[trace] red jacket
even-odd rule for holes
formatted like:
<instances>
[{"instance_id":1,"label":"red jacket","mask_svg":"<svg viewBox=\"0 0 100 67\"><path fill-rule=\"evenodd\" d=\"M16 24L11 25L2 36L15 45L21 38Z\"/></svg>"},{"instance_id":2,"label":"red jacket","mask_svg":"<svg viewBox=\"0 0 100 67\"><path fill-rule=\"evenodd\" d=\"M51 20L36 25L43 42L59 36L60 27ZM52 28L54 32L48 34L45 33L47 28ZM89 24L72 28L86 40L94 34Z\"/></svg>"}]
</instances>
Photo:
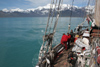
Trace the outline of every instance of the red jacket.
<instances>
[{"instance_id":1,"label":"red jacket","mask_svg":"<svg viewBox=\"0 0 100 67\"><path fill-rule=\"evenodd\" d=\"M63 42L67 42L68 40L68 36L67 35L63 35L61 39L61 44L63 44Z\"/></svg>"},{"instance_id":2,"label":"red jacket","mask_svg":"<svg viewBox=\"0 0 100 67\"><path fill-rule=\"evenodd\" d=\"M71 39L71 35L69 33L68 37L69 41Z\"/></svg>"}]
</instances>

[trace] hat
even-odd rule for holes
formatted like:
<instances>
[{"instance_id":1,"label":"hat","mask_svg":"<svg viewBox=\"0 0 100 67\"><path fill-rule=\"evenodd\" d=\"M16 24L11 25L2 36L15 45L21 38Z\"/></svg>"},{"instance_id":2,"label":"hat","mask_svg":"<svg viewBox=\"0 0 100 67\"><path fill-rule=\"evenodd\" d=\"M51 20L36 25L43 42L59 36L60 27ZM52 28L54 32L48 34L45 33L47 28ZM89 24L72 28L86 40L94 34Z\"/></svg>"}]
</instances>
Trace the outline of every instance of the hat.
<instances>
[{"instance_id":1,"label":"hat","mask_svg":"<svg viewBox=\"0 0 100 67\"><path fill-rule=\"evenodd\" d=\"M75 38L78 38L79 36L80 35L75 35Z\"/></svg>"}]
</instances>

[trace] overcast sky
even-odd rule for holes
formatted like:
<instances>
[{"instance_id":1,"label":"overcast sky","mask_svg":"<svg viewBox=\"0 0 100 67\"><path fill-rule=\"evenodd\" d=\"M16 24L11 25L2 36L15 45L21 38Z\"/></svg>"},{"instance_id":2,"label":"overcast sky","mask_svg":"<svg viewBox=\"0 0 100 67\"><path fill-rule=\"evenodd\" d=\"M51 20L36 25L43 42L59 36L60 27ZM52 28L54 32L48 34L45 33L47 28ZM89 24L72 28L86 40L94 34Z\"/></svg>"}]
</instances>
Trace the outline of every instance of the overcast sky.
<instances>
[{"instance_id":1,"label":"overcast sky","mask_svg":"<svg viewBox=\"0 0 100 67\"><path fill-rule=\"evenodd\" d=\"M5 8L9 9L13 9L18 8L25 9L36 8L40 6L44 6L50 3L52 1L50 0L0 0L0 10ZM74 6L75 5L80 7L81 6L86 6L88 2L88 0L75 0L74 2ZM72 4L72 0L63 0L63 3L66 4ZM92 5L93 3L94 5L94 0L90 0Z\"/></svg>"}]
</instances>

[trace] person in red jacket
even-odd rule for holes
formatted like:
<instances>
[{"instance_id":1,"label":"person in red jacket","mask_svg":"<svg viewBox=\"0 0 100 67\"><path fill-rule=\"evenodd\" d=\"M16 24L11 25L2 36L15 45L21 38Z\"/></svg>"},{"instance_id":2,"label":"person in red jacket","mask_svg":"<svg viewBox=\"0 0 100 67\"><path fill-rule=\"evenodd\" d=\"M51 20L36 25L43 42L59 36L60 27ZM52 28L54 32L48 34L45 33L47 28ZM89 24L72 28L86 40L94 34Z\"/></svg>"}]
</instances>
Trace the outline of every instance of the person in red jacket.
<instances>
[{"instance_id":1,"label":"person in red jacket","mask_svg":"<svg viewBox=\"0 0 100 67\"><path fill-rule=\"evenodd\" d=\"M69 41L71 38L71 36L68 32L67 34Z\"/></svg>"},{"instance_id":2,"label":"person in red jacket","mask_svg":"<svg viewBox=\"0 0 100 67\"><path fill-rule=\"evenodd\" d=\"M67 34L68 38L68 49L70 49L70 46L71 36L68 32Z\"/></svg>"},{"instance_id":3,"label":"person in red jacket","mask_svg":"<svg viewBox=\"0 0 100 67\"><path fill-rule=\"evenodd\" d=\"M66 36L64 32L63 35L61 39L61 44L64 45L66 50L67 50L67 45L68 37L67 34Z\"/></svg>"}]
</instances>

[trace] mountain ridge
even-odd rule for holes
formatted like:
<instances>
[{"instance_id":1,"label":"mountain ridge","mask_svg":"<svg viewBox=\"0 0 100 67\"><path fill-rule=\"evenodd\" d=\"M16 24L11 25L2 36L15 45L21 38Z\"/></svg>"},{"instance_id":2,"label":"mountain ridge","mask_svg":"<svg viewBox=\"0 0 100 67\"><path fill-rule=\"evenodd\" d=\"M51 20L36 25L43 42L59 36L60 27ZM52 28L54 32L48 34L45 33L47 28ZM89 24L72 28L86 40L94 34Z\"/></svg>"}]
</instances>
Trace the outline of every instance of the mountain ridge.
<instances>
[{"instance_id":1,"label":"mountain ridge","mask_svg":"<svg viewBox=\"0 0 100 67\"><path fill-rule=\"evenodd\" d=\"M17 8L15 9L11 9L9 10L5 8L5 9L0 10L0 17L47 17L49 12L50 6L50 4L45 5L47 6L40 6L36 8L32 9L34 8L24 10L24 9ZM60 8L61 14L61 16L64 17L69 17L71 13L72 12L72 16L75 17L80 17L84 16L91 10L93 11L90 13L94 13L94 6L82 7L75 6L71 7L73 6L68 4L63 4L61 10ZM53 16L56 16L57 12L57 8L55 11L55 15ZM55 8L53 4L52 8ZM72 11L71 10L72 8Z\"/></svg>"}]
</instances>

